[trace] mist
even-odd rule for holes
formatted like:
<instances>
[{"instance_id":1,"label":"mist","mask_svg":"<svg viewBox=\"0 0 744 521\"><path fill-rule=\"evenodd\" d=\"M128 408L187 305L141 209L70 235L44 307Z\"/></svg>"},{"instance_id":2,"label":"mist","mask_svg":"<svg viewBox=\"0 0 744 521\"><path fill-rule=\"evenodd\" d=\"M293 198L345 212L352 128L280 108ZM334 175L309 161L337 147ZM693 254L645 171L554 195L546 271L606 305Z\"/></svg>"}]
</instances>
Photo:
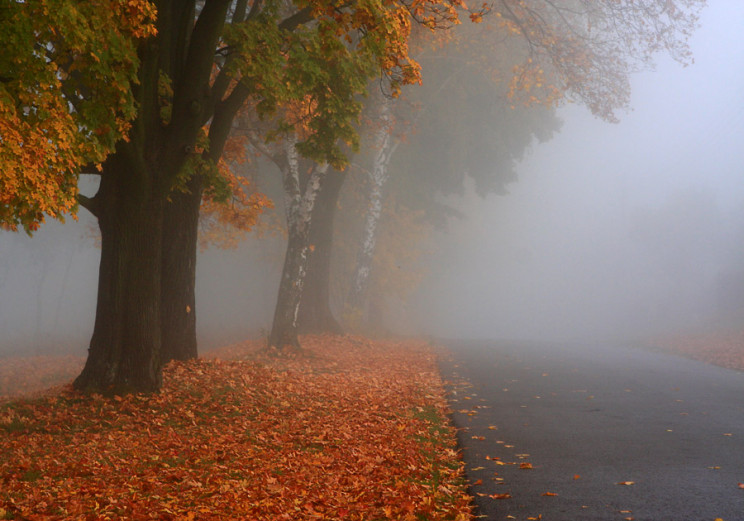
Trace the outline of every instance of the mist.
<instances>
[{"instance_id":1,"label":"mist","mask_svg":"<svg viewBox=\"0 0 744 521\"><path fill-rule=\"evenodd\" d=\"M583 106L567 105L557 111L564 125L549 142L534 145L517 168L518 180L508 186L508 195L481 197L472 190L443 200L464 214L435 235L425 266L428 275L405 307L395 309L396 317L389 326L393 332L444 337L630 341L719 324L731 326L744 316L744 272L744 69L743 3L714 1L703 12L701 27L690 42L696 63L686 68L660 55L656 70L637 74L632 79L632 110L621 115L619 125L596 120ZM93 329L99 256L92 217L81 209L79 221L47 222L34 237L0 231L0 355L66 352L84 355ZM200 253L197 268L197 330L201 349L265 334L273 314L285 243L282 237L248 239L235 250L208 250Z\"/></svg>"},{"instance_id":2,"label":"mist","mask_svg":"<svg viewBox=\"0 0 744 521\"><path fill-rule=\"evenodd\" d=\"M417 297L419 327L435 335L453 337L633 341L651 336L737 323L742 305L741 288L744 232L744 73L736 64L744 62L744 38L739 30L744 22L744 5L734 2L714 2L703 12L701 27L691 42L695 63L687 68L661 56L656 70L633 76L631 111L620 115L620 124L609 124L592 117L585 108L568 104L557 112L564 123L560 133L547 143L535 145L518 168L519 181L509 185L509 195L481 198L471 193L464 198L446 200L466 215L435 241L442 246L434 256L430 275Z\"/></svg>"}]
</instances>

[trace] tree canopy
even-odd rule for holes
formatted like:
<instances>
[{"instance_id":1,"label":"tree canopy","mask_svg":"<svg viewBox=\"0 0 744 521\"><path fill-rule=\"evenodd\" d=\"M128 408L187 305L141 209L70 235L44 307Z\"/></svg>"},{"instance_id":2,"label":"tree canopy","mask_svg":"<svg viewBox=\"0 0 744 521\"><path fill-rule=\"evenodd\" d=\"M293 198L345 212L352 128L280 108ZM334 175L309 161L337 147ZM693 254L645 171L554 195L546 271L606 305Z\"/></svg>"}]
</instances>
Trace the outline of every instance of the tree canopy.
<instances>
[{"instance_id":1,"label":"tree canopy","mask_svg":"<svg viewBox=\"0 0 744 521\"><path fill-rule=\"evenodd\" d=\"M137 110L134 93L139 64L136 52L137 39L155 36L155 8L145 0L93 0L89 2L75 2L68 0L40 0L29 2L8 1L0 10L0 30L5 50L0 57L0 188L0 224L13 230L20 226L29 232L35 230L47 215L58 218L77 208L77 175L85 165L101 163L119 140L124 139Z\"/></svg>"}]
</instances>

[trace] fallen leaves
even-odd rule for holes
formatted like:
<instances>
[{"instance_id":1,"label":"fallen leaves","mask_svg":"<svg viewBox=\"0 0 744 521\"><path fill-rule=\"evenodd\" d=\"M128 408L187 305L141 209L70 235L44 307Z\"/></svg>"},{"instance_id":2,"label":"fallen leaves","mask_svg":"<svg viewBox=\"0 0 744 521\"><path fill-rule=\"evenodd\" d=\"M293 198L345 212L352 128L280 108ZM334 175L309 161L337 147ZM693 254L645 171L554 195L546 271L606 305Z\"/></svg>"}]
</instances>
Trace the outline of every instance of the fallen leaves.
<instances>
[{"instance_id":1,"label":"fallen leaves","mask_svg":"<svg viewBox=\"0 0 744 521\"><path fill-rule=\"evenodd\" d=\"M631 486L635 484L635 482L633 481L621 481L623 482L618 482L617 485L627 486Z\"/></svg>"},{"instance_id":2,"label":"fallen leaves","mask_svg":"<svg viewBox=\"0 0 744 521\"><path fill-rule=\"evenodd\" d=\"M720 331L711 333L682 335L653 339L650 342L653 347L685 356L694 359L736 370L744 370L744 329L738 330Z\"/></svg>"},{"instance_id":3,"label":"fallen leaves","mask_svg":"<svg viewBox=\"0 0 744 521\"><path fill-rule=\"evenodd\" d=\"M311 519L469 519L472 499L464 492L462 461L458 459L453 428L445 420L446 405L433 354L425 344L387 342L350 344L349 337L304 337L303 346L313 356L281 357L256 356L246 361L246 352L235 347L236 360L202 360L169 364L164 373L163 391L155 396L132 395L111 399L82 396L70 390L40 398L14 401L0 406L0 507L7 518L252 519L256 520Z\"/></svg>"},{"instance_id":4,"label":"fallen leaves","mask_svg":"<svg viewBox=\"0 0 744 521\"><path fill-rule=\"evenodd\" d=\"M53 386L60 385L70 381L79 374L83 367L85 361L83 357L67 355L61 356L8 357L0 360L0 400L21 396L44 391Z\"/></svg>"}]
</instances>

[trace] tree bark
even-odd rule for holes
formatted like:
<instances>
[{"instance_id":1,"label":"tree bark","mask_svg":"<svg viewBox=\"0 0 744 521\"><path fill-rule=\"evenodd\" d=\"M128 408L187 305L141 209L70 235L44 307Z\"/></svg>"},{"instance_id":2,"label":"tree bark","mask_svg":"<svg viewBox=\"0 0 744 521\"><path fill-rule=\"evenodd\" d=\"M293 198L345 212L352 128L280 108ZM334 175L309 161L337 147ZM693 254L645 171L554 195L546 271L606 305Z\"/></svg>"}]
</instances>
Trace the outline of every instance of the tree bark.
<instances>
[{"instance_id":1,"label":"tree bark","mask_svg":"<svg viewBox=\"0 0 744 521\"><path fill-rule=\"evenodd\" d=\"M373 168L369 173L369 195L361 248L357 258L357 263L347 304L351 309L359 310L363 308L376 245L379 221L382 214L383 194L384 187L389 177L389 162L399 142L393 140L391 133L392 129L392 100L388 97L384 96L380 98L378 118L380 125L375 136L375 152Z\"/></svg>"},{"instance_id":2,"label":"tree bark","mask_svg":"<svg viewBox=\"0 0 744 521\"><path fill-rule=\"evenodd\" d=\"M129 154L121 149L131 147L124 143L104 164L101 185L95 199L95 214L98 218L101 235L101 259L99 273L98 297L94 330L85 367L74 383L76 389L112 394L118 394L136 391L151 392L160 389L162 361L161 355L160 302L162 254L162 234L164 199L161 191L151 183L146 175L133 175L134 164L128 160Z\"/></svg>"},{"instance_id":3,"label":"tree bark","mask_svg":"<svg viewBox=\"0 0 744 521\"><path fill-rule=\"evenodd\" d=\"M299 348L298 329L298 316L301 297L306 274L309 251L309 237L312 212L316 197L329 165L315 165L305 184L301 181L299 170L299 157L295 147L296 136L287 136L284 145L284 159L279 163L282 171L285 196L285 209L288 231L288 243L272 326L268 341L269 346L281 349L286 347Z\"/></svg>"},{"instance_id":4,"label":"tree bark","mask_svg":"<svg viewBox=\"0 0 744 521\"><path fill-rule=\"evenodd\" d=\"M173 360L189 360L197 357L196 320L196 304L195 293L199 208L203 192L201 175L194 175L187 184L188 192L171 194L171 200L167 205L164 218L161 299L162 357L164 363Z\"/></svg>"},{"instance_id":5,"label":"tree bark","mask_svg":"<svg viewBox=\"0 0 744 521\"><path fill-rule=\"evenodd\" d=\"M313 208L309 242L312 247L312 252L309 259L305 283L301 298L298 326L301 333L325 333L340 334L344 331L332 313L330 301L330 280L331 256L333 247L334 219L340 193L346 176L342 173L334 170L327 175L322 185Z\"/></svg>"}]
</instances>

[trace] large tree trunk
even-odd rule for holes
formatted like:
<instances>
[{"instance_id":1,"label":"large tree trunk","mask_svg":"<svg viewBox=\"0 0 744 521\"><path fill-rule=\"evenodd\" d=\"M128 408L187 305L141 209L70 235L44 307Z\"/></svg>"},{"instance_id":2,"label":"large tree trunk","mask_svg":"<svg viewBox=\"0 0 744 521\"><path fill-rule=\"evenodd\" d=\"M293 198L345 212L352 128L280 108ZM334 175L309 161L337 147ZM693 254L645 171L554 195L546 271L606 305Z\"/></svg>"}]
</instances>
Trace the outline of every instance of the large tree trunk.
<instances>
[{"instance_id":1,"label":"large tree trunk","mask_svg":"<svg viewBox=\"0 0 744 521\"><path fill-rule=\"evenodd\" d=\"M146 182L146 175L133 175L134 164L126 159L128 155L119 150L104 163L101 185L95 202L101 235L101 257L96 315L94 330L85 367L73 384L77 389L111 394L138 391L148 392L158 390L161 385L161 315L160 304L162 253L161 247L164 199L160 190Z\"/></svg>"},{"instance_id":2,"label":"large tree trunk","mask_svg":"<svg viewBox=\"0 0 744 521\"><path fill-rule=\"evenodd\" d=\"M132 124L128 141L119 143L116 152L104 162L99 191L94 198L80 197L81 203L98 218L102 241L97 310L94 331L85 368L74 384L76 388L105 392L154 391L160 388L163 361L170 358L190 358L196 355L194 299L197 221L202 189L200 178L186 177L188 193L170 192L171 188L183 181L179 176L194 175L194 155L202 127L210 120L209 145L201 158L214 163L219 159L234 115L248 95L246 87L238 85L225 97L228 82L222 81L218 87L209 87L214 65L214 54L231 0L211 0L203 4L196 20L195 2L158 1L157 37L141 44L139 82L136 89L138 113ZM160 88L164 73L172 82L172 99L167 99ZM166 117L162 111L164 102L169 102L170 110Z\"/></svg>"},{"instance_id":3,"label":"large tree trunk","mask_svg":"<svg viewBox=\"0 0 744 521\"><path fill-rule=\"evenodd\" d=\"M299 311L299 329L301 333L324 333L341 334L343 330L339 323L333 315L330 303L330 273L331 257L333 246L334 220L338 199L346 176L342 173L334 170L327 175L318 194L312 213L312 224L309 241L312 248L312 253L309 259L304 289L302 293Z\"/></svg>"},{"instance_id":4,"label":"large tree trunk","mask_svg":"<svg viewBox=\"0 0 744 521\"><path fill-rule=\"evenodd\" d=\"M164 219L161 298L162 357L164 363L173 360L189 360L197 357L195 288L199 209L203 190L201 176L194 175L188 183L188 193L171 193L171 200L167 205Z\"/></svg>"},{"instance_id":5,"label":"large tree trunk","mask_svg":"<svg viewBox=\"0 0 744 521\"><path fill-rule=\"evenodd\" d=\"M287 347L299 348L298 329L298 316L300 303L307 267L309 249L309 237L312 212L316 197L329 165L315 166L304 184L300 177L299 159L295 145L297 139L293 136L288 136L285 142L285 153L280 165L282 171L285 196L285 209L288 231L288 243L272 326L268 341L269 346L281 349Z\"/></svg>"}]
</instances>

